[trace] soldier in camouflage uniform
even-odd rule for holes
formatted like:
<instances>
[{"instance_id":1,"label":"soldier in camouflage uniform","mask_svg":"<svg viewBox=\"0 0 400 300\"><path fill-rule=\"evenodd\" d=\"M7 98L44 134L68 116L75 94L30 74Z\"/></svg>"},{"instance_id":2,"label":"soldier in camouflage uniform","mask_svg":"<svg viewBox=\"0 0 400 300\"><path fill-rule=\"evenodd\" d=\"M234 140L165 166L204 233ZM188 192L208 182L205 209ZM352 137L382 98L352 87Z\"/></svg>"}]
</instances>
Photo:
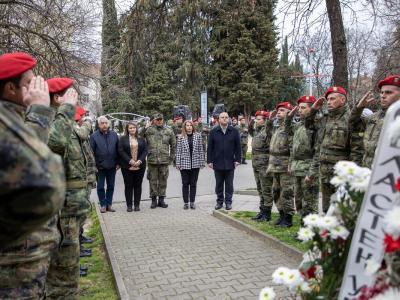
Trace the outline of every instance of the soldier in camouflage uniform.
<instances>
[{"instance_id":1,"label":"soldier in camouflage uniform","mask_svg":"<svg viewBox=\"0 0 400 300\"><path fill-rule=\"evenodd\" d=\"M245 118L243 116L239 118L239 124L237 128L239 130L241 142L242 156L242 164L247 164L246 161L246 156L248 148L248 127L247 127Z\"/></svg>"},{"instance_id":2,"label":"soldier in camouflage uniform","mask_svg":"<svg viewBox=\"0 0 400 300\"><path fill-rule=\"evenodd\" d=\"M313 160L313 165L319 165L320 185L322 196L322 209L326 213L330 205L330 200L335 191L335 187L329 183L334 175L334 166L339 160L350 160L350 146L351 132L348 126L350 114L346 99L347 93L343 88L334 86L329 88L325 93L323 97L319 99L314 103L306 120L306 127L312 129L317 128L320 148L319 153L315 153ZM324 101L327 101L328 113L324 113L321 117L317 115L318 110L322 108Z\"/></svg>"},{"instance_id":3,"label":"soldier in camouflage uniform","mask_svg":"<svg viewBox=\"0 0 400 300\"><path fill-rule=\"evenodd\" d=\"M0 169L0 196L1 200L0 217L0 299L44 299L45 293L45 279L48 271L50 254L58 244L60 235L56 227L58 210L63 206L65 189L65 175L60 157L52 153L47 146L48 132L52 116L47 84L41 76L34 77L31 69L36 65L36 60L24 53L13 53L0 56L0 154L1 158Z\"/></svg>"},{"instance_id":4,"label":"soldier in camouflage uniform","mask_svg":"<svg viewBox=\"0 0 400 300\"><path fill-rule=\"evenodd\" d=\"M80 223L90 208L90 204L88 200L88 172L87 168L88 160L82 146L83 142L79 134L79 128L74 119L77 101L77 94L75 90L71 88L73 81L68 78L53 78L48 81L53 106L56 110L56 115L55 119L51 125L48 145L52 151L62 156L66 175L66 185L65 204L61 211L60 222L60 226L63 233L63 239L57 251L55 251L51 257L50 267L46 281L46 297L49 299L58 299L62 298L73 299L78 296L79 268L79 257L80 253L79 238ZM86 121L80 128L87 126L87 132L90 132L92 125L90 121Z\"/></svg>"},{"instance_id":5,"label":"soldier in camouflage uniform","mask_svg":"<svg viewBox=\"0 0 400 300\"><path fill-rule=\"evenodd\" d=\"M89 137L92 132L92 128L86 125L86 121L91 121L87 116L85 118L86 110L79 106L77 106L75 116L75 120L79 127L77 132L82 142L82 148L87 158L87 182L88 180L87 192L88 198L87 200L90 204L90 198L91 192L96 186L96 176L97 170L94 156L93 151L90 145L90 141ZM86 256L91 255L91 250L83 247L83 243L92 243L93 240L84 236L83 235L83 226L88 215L90 211L88 210L83 213L79 221L80 227L79 239L81 256L86 254ZM80 273L81 276L85 276L87 272L87 267L81 266Z\"/></svg>"},{"instance_id":6,"label":"soldier in camouflage uniform","mask_svg":"<svg viewBox=\"0 0 400 300\"><path fill-rule=\"evenodd\" d=\"M198 118L193 120L193 124L195 128L196 132L200 133L202 137L203 149L205 155L206 156L209 130L208 126L203 124L202 122L202 118L200 117ZM205 156L205 160L206 160L206 158Z\"/></svg>"},{"instance_id":7,"label":"soldier in camouflage uniform","mask_svg":"<svg viewBox=\"0 0 400 300\"><path fill-rule=\"evenodd\" d=\"M294 212L293 189L292 180L288 170L291 145L291 137L287 132L285 126L285 117L293 108L289 102L282 102L276 105L277 126L274 127L270 145L270 154L267 172L273 175L273 189L280 191L278 203L280 204L278 206L280 217L274 224L283 227L292 227L292 219ZM274 117L275 112L270 116Z\"/></svg>"},{"instance_id":8,"label":"soldier in camouflage uniform","mask_svg":"<svg viewBox=\"0 0 400 300\"><path fill-rule=\"evenodd\" d=\"M350 117L349 126L353 129L361 124L363 125L364 129L361 133L363 138L364 154L362 161L362 166L372 168L372 165L377 145L382 128L386 111L391 105L400 99L400 75L393 75L395 76L390 76L379 82L378 86L380 89L380 109L373 114L367 117L362 117L362 113L365 107L366 107L375 100L371 91L366 93L353 110Z\"/></svg>"},{"instance_id":9,"label":"soldier in camouflage uniform","mask_svg":"<svg viewBox=\"0 0 400 300\"><path fill-rule=\"evenodd\" d=\"M182 116L178 116L174 118L173 123L171 127L172 131L173 130L175 137L175 138L182 133L182 128L183 120Z\"/></svg>"},{"instance_id":10,"label":"soldier in camouflage uniform","mask_svg":"<svg viewBox=\"0 0 400 300\"><path fill-rule=\"evenodd\" d=\"M293 181L296 209L302 220L307 214L318 213L319 184L318 181L318 166L313 165L313 158L316 151L318 151L317 132L315 128L306 128L304 121L310 110L312 105L317 99L312 96L301 96L297 102L298 105L289 113L285 121L288 134L293 136L292 148L290 152L289 167L289 173L293 175ZM296 123L292 122L296 111L299 111L300 121Z\"/></svg>"},{"instance_id":11,"label":"soldier in camouflage uniform","mask_svg":"<svg viewBox=\"0 0 400 300\"><path fill-rule=\"evenodd\" d=\"M151 208L153 209L158 206L160 207L167 208L168 206L165 202L166 191L168 175L169 175L169 164L174 162L176 147L176 139L172 130L164 126L163 119L163 115L159 113L154 115L154 124L147 128L144 134L148 147L147 165L148 164L147 176L150 186L150 196L152 201ZM158 198L158 204L157 201L157 196Z\"/></svg>"},{"instance_id":12,"label":"soldier in camouflage uniform","mask_svg":"<svg viewBox=\"0 0 400 300\"><path fill-rule=\"evenodd\" d=\"M269 112L263 111L257 111L255 115L256 126L252 140L252 163L254 175L260 200L260 212L254 217L251 219L258 221L271 221L271 212L273 204L272 195L273 176L267 175L266 168L268 166L269 154L269 150L272 128L272 123L269 119Z\"/></svg>"}]
</instances>

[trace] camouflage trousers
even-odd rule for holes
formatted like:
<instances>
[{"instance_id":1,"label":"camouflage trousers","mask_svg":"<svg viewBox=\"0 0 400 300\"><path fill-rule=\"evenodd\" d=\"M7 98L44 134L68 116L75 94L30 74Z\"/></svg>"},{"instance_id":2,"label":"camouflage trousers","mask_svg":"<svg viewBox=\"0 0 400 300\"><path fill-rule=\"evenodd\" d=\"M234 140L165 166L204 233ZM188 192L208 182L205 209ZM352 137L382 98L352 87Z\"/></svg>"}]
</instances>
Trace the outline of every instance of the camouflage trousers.
<instances>
[{"instance_id":1,"label":"camouflage trousers","mask_svg":"<svg viewBox=\"0 0 400 300\"><path fill-rule=\"evenodd\" d=\"M58 250L54 252L51 258L50 266L46 282L46 297L49 299L74 299L78 297L79 269L79 257L80 253L79 242L80 220L78 217L63 217L60 219L61 227L63 234L63 240Z\"/></svg>"},{"instance_id":2,"label":"camouflage trousers","mask_svg":"<svg viewBox=\"0 0 400 300\"><path fill-rule=\"evenodd\" d=\"M334 194L336 190L334 186L330 184L330 180L333 178L334 174L334 165L330 164L322 164L321 162L320 169L320 185L322 197L322 208L323 212L327 212L329 208L331 202L331 198L333 194Z\"/></svg>"},{"instance_id":3,"label":"camouflage trousers","mask_svg":"<svg viewBox=\"0 0 400 300\"><path fill-rule=\"evenodd\" d=\"M57 225L58 217L54 216L53 218L36 231L33 232L21 241L7 248L0 251L0 299L44 299L45 295L45 282L49 267L51 254L56 248L60 239L60 234Z\"/></svg>"},{"instance_id":4,"label":"camouflage trousers","mask_svg":"<svg viewBox=\"0 0 400 300\"><path fill-rule=\"evenodd\" d=\"M293 179L294 193L295 197L296 211L302 215L305 215L314 213L318 213L318 208L319 188L318 179L314 179L310 184L305 184L303 176L295 176Z\"/></svg>"},{"instance_id":5,"label":"camouflage trousers","mask_svg":"<svg viewBox=\"0 0 400 300\"><path fill-rule=\"evenodd\" d=\"M254 175L256 183L257 189L260 199L260 210L267 209L271 209L273 205L273 196L272 189L273 181L273 177L267 175L265 169L259 169L253 168Z\"/></svg>"},{"instance_id":6,"label":"camouflage trousers","mask_svg":"<svg viewBox=\"0 0 400 300\"><path fill-rule=\"evenodd\" d=\"M277 206L278 210L282 210L286 214L292 215L295 213L294 204L294 195L292 181L292 177L287 173L273 173L273 197L277 200L278 204Z\"/></svg>"},{"instance_id":7,"label":"camouflage trousers","mask_svg":"<svg viewBox=\"0 0 400 300\"><path fill-rule=\"evenodd\" d=\"M167 181L169 174L169 165L167 164L148 164L147 177L149 181L150 191L150 197L154 197L158 196L161 197L165 197L166 195Z\"/></svg>"},{"instance_id":8,"label":"camouflage trousers","mask_svg":"<svg viewBox=\"0 0 400 300\"><path fill-rule=\"evenodd\" d=\"M248 145L246 144L241 144L242 156L242 160L245 160L246 158L247 151L248 149Z\"/></svg>"}]
</instances>

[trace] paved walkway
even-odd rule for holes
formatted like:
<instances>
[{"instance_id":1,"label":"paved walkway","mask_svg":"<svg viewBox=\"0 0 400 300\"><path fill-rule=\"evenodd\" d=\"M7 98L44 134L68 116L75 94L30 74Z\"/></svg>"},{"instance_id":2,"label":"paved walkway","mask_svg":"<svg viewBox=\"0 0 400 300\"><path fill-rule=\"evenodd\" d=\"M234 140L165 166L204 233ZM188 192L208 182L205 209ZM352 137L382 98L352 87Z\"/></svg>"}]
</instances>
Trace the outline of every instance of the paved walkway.
<instances>
[{"instance_id":1,"label":"paved walkway","mask_svg":"<svg viewBox=\"0 0 400 300\"><path fill-rule=\"evenodd\" d=\"M271 273L281 265L294 267L298 263L273 248L268 248L264 243L217 219L211 215L215 202L215 195L205 195L197 197L197 210L182 210L182 200L178 198L168 199L169 209L158 208L151 211L149 201L143 201L140 212L127 213L125 203L115 203L116 213L101 214L111 243L111 249L121 273L124 285L131 299L214 299L218 300L229 299L258 299L259 292L263 287L271 285ZM253 196L235 195L233 207L238 210L258 210L258 198ZM281 287L276 290L284 293Z\"/></svg>"}]
</instances>

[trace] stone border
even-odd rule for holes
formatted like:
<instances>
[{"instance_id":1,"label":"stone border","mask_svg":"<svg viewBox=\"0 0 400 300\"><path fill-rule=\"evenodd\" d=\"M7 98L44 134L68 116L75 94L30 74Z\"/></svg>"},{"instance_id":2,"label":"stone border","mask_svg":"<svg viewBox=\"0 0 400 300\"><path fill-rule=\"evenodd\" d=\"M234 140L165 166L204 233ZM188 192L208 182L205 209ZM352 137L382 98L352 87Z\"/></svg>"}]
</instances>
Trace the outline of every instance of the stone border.
<instances>
[{"instance_id":1,"label":"stone border","mask_svg":"<svg viewBox=\"0 0 400 300\"><path fill-rule=\"evenodd\" d=\"M234 194L245 195L257 196L259 195L257 191L258 190L237 190L239 191L235 191Z\"/></svg>"},{"instance_id":2,"label":"stone border","mask_svg":"<svg viewBox=\"0 0 400 300\"><path fill-rule=\"evenodd\" d=\"M112 250L111 242L109 236L107 229L98 205L97 203L94 203L101 228L105 245L105 247L108 259L111 266L112 271L117 292L118 295L121 300L130 300L130 298L124 283L122 275L116 259Z\"/></svg>"},{"instance_id":3,"label":"stone border","mask_svg":"<svg viewBox=\"0 0 400 300\"><path fill-rule=\"evenodd\" d=\"M251 226L226 214L219 211L214 210L212 215L222 221L234 227L247 233L248 234L261 240L267 244L281 251L286 254L292 258L297 260L300 262L303 258L303 252L291 246L286 244L274 237L270 235L252 228Z\"/></svg>"}]
</instances>

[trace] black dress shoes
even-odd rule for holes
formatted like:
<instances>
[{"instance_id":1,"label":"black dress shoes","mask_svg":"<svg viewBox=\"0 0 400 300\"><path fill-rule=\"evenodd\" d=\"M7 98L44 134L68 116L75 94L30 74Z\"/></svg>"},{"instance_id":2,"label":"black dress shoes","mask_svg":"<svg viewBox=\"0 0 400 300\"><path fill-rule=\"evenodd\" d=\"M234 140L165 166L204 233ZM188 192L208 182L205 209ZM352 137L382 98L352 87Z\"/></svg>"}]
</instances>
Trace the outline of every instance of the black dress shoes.
<instances>
[{"instance_id":1,"label":"black dress shoes","mask_svg":"<svg viewBox=\"0 0 400 300\"><path fill-rule=\"evenodd\" d=\"M223 204L217 203L215 207L215 210L218 210L222 208L223 206Z\"/></svg>"},{"instance_id":2,"label":"black dress shoes","mask_svg":"<svg viewBox=\"0 0 400 300\"><path fill-rule=\"evenodd\" d=\"M232 205L230 204L226 204L226 210L231 210L232 209Z\"/></svg>"},{"instance_id":3,"label":"black dress shoes","mask_svg":"<svg viewBox=\"0 0 400 300\"><path fill-rule=\"evenodd\" d=\"M132 212L133 211L132 207L128 207L127 210L127 212Z\"/></svg>"}]
</instances>

